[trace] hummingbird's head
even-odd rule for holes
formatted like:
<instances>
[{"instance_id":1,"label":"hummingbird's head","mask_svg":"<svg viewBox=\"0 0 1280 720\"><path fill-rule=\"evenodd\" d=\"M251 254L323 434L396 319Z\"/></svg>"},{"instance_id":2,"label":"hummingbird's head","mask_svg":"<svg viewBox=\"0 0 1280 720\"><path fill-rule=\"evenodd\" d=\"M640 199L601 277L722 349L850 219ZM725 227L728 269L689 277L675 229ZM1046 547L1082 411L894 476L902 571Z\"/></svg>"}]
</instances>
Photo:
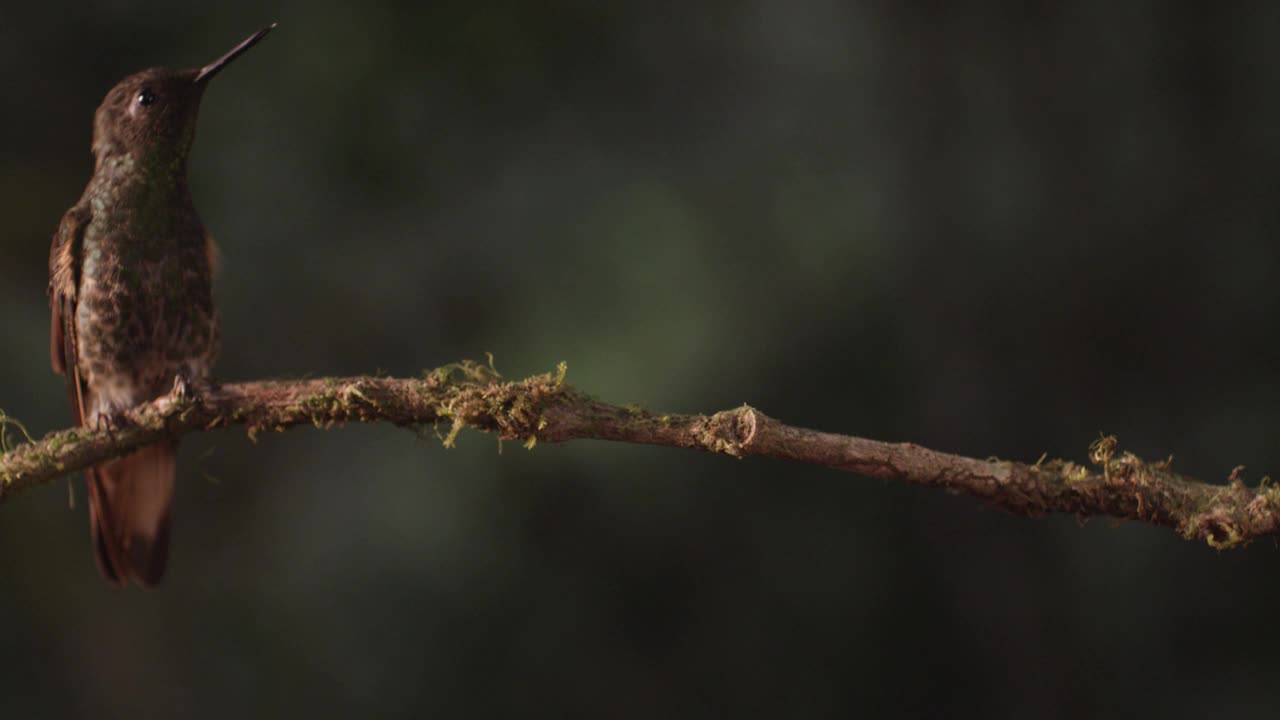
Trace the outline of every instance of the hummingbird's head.
<instances>
[{"instance_id":1,"label":"hummingbird's head","mask_svg":"<svg viewBox=\"0 0 1280 720\"><path fill-rule=\"evenodd\" d=\"M149 169L183 171L193 142L200 101L209 80L274 28L274 24L247 38L218 59L201 68L182 70L152 68L130 75L116 84L107 94L95 113L93 151L99 165L107 158L128 155Z\"/></svg>"}]
</instances>

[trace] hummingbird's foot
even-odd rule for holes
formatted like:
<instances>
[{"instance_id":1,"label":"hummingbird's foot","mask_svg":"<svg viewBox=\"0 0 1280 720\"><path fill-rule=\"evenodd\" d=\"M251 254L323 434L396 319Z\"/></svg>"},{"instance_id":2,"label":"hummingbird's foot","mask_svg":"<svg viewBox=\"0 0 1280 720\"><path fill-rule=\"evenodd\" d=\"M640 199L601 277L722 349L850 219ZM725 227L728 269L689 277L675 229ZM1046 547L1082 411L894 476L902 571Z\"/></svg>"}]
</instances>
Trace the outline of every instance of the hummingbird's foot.
<instances>
[{"instance_id":1,"label":"hummingbird's foot","mask_svg":"<svg viewBox=\"0 0 1280 720\"><path fill-rule=\"evenodd\" d=\"M188 401L195 402L212 390L214 386L207 378L194 377L189 372L182 370L175 375L173 386L170 392L170 396L179 401Z\"/></svg>"},{"instance_id":2,"label":"hummingbird's foot","mask_svg":"<svg viewBox=\"0 0 1280 720\"><path fill-rule=\"evenodd\" d=\"M184 372L180 372L175 375L173 385L169 395L178 401L186 400L191 396L192 392L189 379Z\"/></svg>"},{"instance_id":3,"label":"hummingbird's foot","mask_svg":"<svg viewBox=\"0 0 1280 720\"><path fill-rule=\"evenodd\" d=\"M94 425L96 431L105 431L110 439L114 440L113 431L118 428L129 424L124 411L114 408L98 412L96 416Z\"/></svg>"}]
</instances>

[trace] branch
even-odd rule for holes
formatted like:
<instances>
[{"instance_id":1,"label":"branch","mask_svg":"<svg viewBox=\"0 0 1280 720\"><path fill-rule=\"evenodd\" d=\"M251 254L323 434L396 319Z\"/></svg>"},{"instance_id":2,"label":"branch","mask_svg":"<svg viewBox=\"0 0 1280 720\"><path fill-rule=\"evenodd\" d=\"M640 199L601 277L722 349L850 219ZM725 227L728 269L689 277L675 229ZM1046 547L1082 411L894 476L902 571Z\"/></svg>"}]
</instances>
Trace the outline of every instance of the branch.
<instances>
[{"instance_id":1,"label":"branch","mask_svg":"<svg viewBox=\"0 0 1280 720\"><path fill-rule=\"evenodd\" d=\"M42 439L17 446L0 455L0 501L62 475L116 457L157 440L225 426L245 425L251 440L264 431L282 431L305 423L322 428L345 422L386 422L417 429L449 425L443 444L451 447L459 429L468 426L494 433L502 440L524 440L526 445L595 439L695 449L741 457L758 456L821 465L879 479L900 481L973 496L1016 515L1032 517L1057 512L1135 520L1174 529L1187 539L1203 539L1216 548L1234 547L1261 537L1280 534L1280 489L1265 482L1258 488L1247 488L1235 470L1226 486L1201 482L1171 472L1168 461L1149 463L1129 453L1117 456L1114 437L1096 441L1089 454L1096 471L1064 460L1042 460L1032 465L995 459L982 460L939 452L908 443L890 443L787 426L746 405L709 416L665 414L600 402L564 383L564 365L558 372L505 383L490 367L467 361L430 371L420 378L361 377L247 382L207 387L195 394L176 392L131 409L109 429L78 428L50 433ZM0 414L0 427L16 423Z\"/></svg>"}]
</instances>

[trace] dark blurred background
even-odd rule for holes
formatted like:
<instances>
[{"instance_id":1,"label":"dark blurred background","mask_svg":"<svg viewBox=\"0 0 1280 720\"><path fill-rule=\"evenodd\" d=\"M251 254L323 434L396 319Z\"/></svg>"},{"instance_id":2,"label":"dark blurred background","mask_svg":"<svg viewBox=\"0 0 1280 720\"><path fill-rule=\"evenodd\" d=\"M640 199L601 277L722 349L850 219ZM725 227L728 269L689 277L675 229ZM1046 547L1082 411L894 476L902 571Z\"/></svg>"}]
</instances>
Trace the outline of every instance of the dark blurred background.
<instances>
[{"instance_id":1,"label":"dark blurred background","mask_svg":"<svg viewBox=\"0 0 1280 720\"><path fill-rule=\"evenodd\" d=\"M67 425L70 410L47 355L46 260L50 235L89 177L91 112L116 79L149 65L199 66L271 20L280 28L212 84L190 170L197 204L226 255L217 293L225 321L221 379L386 372L402 375L491 350L508 378L568 365L570 381L604 399L687 413L750 403L790 423L972 454L1034 460L1044 452L1079 460L1100 431L1118 434L1122 447L1212 480L1243 463L1251 483L1280 470L1280 293L1276 293L1280 135L1280 4L1075 2L1050 12L1008 3L896 4L808 0L727 4L221 2L186 6L141 1L0 4L0 309L0 407L41 433ZM110 591L93 569L81 479L73 512L61 480L0 506L0 712L7 717L75 715L225 717L310 714L845 717L854 713L1024 715L1262 715L1276 695L1280 553L1270 540L1227 554L1139 524L1016 519L967 499L810 467L591 442L524 450L469 431L455 451L389 426L267 435L252 445L238 429L184 440L171 574L158 592Z\"/></svg>"}]
</instances>

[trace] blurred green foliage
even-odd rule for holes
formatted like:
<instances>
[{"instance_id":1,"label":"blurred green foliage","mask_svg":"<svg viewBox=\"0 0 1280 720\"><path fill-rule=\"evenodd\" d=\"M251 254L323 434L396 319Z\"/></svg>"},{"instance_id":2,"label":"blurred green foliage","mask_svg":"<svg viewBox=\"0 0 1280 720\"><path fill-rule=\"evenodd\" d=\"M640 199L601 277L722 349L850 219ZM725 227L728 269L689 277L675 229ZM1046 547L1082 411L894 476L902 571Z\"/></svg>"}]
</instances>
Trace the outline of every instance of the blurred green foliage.
<instances>
[{"instance_id":1,"label":"blurred green foliage","mask_svg":"<svg viewBox=\"0 0 1280 720\"><path fill-rule=\"evenodd\" d=\"M1245 463L1253 481L1280 467L1272 429L1280 410L1276 205L1280 64L1274 42L1280 5L1079 2L1052 9L997 4L791 3L225 3L184 6L137 1L0 5L0 309L0 407L39 433L67 424L64 394L47 361L46 257L49 235L88 179L91 112L115 79L151 64L198 66L270 20L281 27L216 81L206 98L191 173L198 208L226 254L218 291L225 329L223 379L384 371L400 375L492 350L508 377L569 365L571 382L603 398L673 411L713 411L748 401L786 422L983 456L1080 458L1101 429L1143 456L1177 455L1175 468L1211 479ZM811 468L589 442L527 451L467 433L453 452L389 426L267 435L255 446L234 430L184 441L171 576L157 593L111 592L94 572L83 510L54 485L0 506L0 710L6 717L138 714L195 717L284 714L686 716L968 715L1259 714L1271 706L1275 637L1267 619L1280 596L1273 543L1223 555L1145 526L1010 518L965 500Z\"/></svg>"}]
</instances>

